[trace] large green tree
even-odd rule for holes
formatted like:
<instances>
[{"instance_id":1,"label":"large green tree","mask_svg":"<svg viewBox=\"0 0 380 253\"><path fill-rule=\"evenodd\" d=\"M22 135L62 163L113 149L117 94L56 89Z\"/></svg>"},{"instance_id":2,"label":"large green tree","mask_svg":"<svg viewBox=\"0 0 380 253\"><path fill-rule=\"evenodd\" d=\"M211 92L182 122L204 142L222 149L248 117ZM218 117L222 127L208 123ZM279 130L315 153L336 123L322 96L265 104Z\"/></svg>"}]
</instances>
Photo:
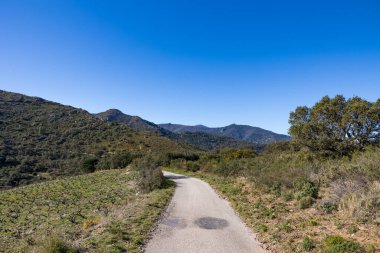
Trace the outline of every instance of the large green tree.
<instances>
[{"instance_id":1,"label":"large green tree","mask_svg":"<svg viewBox=\"0 0 380 253\"><path fill-rule=\"evenodd\" d=\"M311 150L320 152L331 155L346 155L351 153L356 150L363 150L367 145L379 143L380 119L380 98L377 102L371 103L359 97L354 97L346 100L343 96L339 95L332 98L324 97L311 108L304 106L297 107L295 111L290 113L290 117L289 121L290 125L289 133L292 137L293 142L309 148Z\"/></svg>"}]
</instances>

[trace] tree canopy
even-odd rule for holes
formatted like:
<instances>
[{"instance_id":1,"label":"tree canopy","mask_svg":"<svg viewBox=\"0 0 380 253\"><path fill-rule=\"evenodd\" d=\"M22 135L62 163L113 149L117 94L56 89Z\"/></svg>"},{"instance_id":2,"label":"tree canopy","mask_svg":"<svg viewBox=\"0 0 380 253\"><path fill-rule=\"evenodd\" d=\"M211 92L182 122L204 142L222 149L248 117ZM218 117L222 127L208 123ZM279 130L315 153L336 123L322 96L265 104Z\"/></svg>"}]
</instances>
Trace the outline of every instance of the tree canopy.
<instances>
[{"instance_id":1,"label":"tree canopy","mask_svg":"<svg viewBox=\"0 0 380 253\"><path fill-rule=\"evenodd\" d=\"M292 138L293 142L306 147L313 151L318 151L330 155L348 155L357 150L362 150L367 146L379 142L380 118L380 99L375 102L369 102L357 96L346 100L342 95L338 95L333 98L326 96L310 108L306 106L297 107L295 111L290 113L290 117L289 122L291 126L289 132Z\"/></svg>"}]
</instances>

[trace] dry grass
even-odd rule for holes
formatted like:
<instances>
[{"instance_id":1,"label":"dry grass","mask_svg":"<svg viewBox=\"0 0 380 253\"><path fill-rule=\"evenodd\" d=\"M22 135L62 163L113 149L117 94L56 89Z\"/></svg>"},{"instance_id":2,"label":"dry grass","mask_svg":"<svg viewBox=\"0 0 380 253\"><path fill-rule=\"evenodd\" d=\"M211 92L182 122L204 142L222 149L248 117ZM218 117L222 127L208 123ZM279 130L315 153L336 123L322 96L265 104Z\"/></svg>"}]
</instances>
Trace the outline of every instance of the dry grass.
<instances>
[{"instance_id":1,"label":"dry grass","mask_svg":"<svg viewBox=\"0 0 380 253\"><path fill-rule=\"evenodd\" d=\"M364 208L374 208L372 204L374 200L379 200L378 182L373 182L368 192L363 192L354 199L341 201L346 204L340 207L338 211L333 211L327 214L320 206L324 200L331 197L332 188L320 188L319 197L316 202L311 208L301 209L297 200L290 200L283 195L279 196L264 190L245 178L221 177L204 173L197 173L177 171L179 173L186 174L202 178L207 181L231 202L235 209L249 226L258 234L258 238L264 245L268 249L274 252L305 252L305 238L308 238L313 246L310 248L310 252L323 252L321 248L322 242L326 237L333 235L338 235L351 240L369 248L368 252L380 252L380 224L376 224L373 219L370 222L359 219L356 211ZM346 191L344 196L349 196Z\"/></svg>"}]
</instances>

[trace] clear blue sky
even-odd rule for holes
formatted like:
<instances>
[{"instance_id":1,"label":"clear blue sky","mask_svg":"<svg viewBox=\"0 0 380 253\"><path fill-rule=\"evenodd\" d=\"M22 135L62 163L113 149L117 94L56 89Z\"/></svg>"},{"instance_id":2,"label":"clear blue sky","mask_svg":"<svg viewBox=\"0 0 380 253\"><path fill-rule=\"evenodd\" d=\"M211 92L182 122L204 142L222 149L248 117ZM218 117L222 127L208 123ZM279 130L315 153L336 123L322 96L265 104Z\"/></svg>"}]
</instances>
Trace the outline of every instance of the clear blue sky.
<instances>
[{"instance_id":1,"label":"clear blue sky","mask_svg":"<svg viewBox=\"0 0 380 253\"><path fill-rule=\"evenodd\" d=\"M138 115L156 123L204 124L210 126L221 126L233 123L254 125L281 133L287 133L289 112L299 105L311 105L323 96L341 94L348 96L358 95L372 101L380 97L380 0L311 1L286 1L221 1L191 0L187 1L127 0L123 1L71 0L0 0L0 89L37 96L82 108L92 112L98 112L111 108L117 108L129 114Z\"/></svg>"}]
</instances>

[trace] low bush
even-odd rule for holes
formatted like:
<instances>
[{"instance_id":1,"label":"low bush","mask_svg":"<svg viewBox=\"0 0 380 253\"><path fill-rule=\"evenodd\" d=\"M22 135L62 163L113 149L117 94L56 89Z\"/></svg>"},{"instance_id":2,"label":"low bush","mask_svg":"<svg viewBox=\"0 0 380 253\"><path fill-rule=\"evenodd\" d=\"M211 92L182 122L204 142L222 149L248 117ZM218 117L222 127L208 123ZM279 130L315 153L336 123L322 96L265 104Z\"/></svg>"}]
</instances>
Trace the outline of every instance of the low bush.
<instances>
[{"instance_id":1,"label":"low bush","mask_svg":"<svg viewBox=\"0 0 380 253\"><path fill-rule=\"evenodd\" d=\"M96 165L97 169L102 169L100 170L109 169L122 169L127 167L133 160L134 159L138 157L138 155L128 152L123 151L125 152L119 152L115 154L105 156L100 159L98 164Z\"/></svg>"},{"instance_id":2,"label":"low bush","mask_svg":"<svg viewBox=\"0 0 380 253\"><path fill-rule=\"evenodd\" d=\"M39 247L38 252L43 253L78 253L80 252L70 245L65 241L58 237L54 236L53 236L49 238L45 238L45 239L41 246Z\"/></svg>"},{"instance_id":3,"label":"low bush","mask_svg":"<svg viewBox=\"0 0 380 253\"><path fill-rule=\"evenodd\" d=\"M218 152L222 157L224 159L228 161L231 160L235 160L245 158L253 158L257 156L257 152L252 149L246 148L232 149L234 148L226 148L218 151Z\"/></svg>"},{"instance_id":4,"label":"low bush","mask_svg":"<svg viewBox=\"0 0 380 253\"><path fill-rule=\"evenodd\" d=\"M315 200L318 196L318 187L312 182L306 179L302 178L295 180L295 181L293 185L296 199L299 201L299 205L301 209L305 209L311 207Z\"/></svg>"},{"instance_id":5,"label":"low bush","mask_svg":"<svg viewBox=\"0 0 380 253\"><path fill-rule=\"evenodd\" d=\"M258 230L260 233L264 233L268 231L268 227L264 224L259 224L258 226Z\"/></svg>"},{"instance_id":6,"label":"low bush","mask_svg":"<svg viewBox=\"0 0 380 253\"><path fill-rule=\"evenodd\" d=\"M324 213L329 214L334 213L332 212L337 211L337 204L332 201L328 200L325 200L321 202L320 207L320 208Z\"/></svg>"},{"instance_id":7,"label":"low bush","mask_svg":"<svg viewBox=\"0 0 380 253\"><path fill-rule=\"evenodd\" d=\"M299 200L299 207L302 209L306 209L311 207L314 203L314 199L309 196L305 196L307 197L301 197Z\"/></svg>"},{"instance_id":8,"label":"low bush","mask_svg":"<svg viewBox=\"0 0 380 253\"><path fill-rule=\"evenodd\" d=\"M164 178L160 166L162 161L155 156L150 154L141 158L134 160L132 164L132 168L138 171L139 175L139 187L142 192L149 192L161 186L164 180Z\"/></svg>"},{"instance_id":9,"label":"low bush","mask_svg":"<svg viewBox=\"0 0 380 253\"><path fill-rule=\"evenodd\" d=\"M200 165L196 162L189 161L185 163L187 163L187 169L193 172L199 171L200 169Z\"/></svg>"},{"instance_id":10,"label":"low bush","mask_svg":"<svg viewBox=\"0 0 380 253\"><path fill-rule=\"evenodd\" d=\"M281 184L278 182L274 182L272 186L270 188L270 192L275 195L277 196L281 196Z\"/></svg>"},{"instance_id":11,"label":"low bush","mask_svg":"<svg viewBox=\"0 0 380 253\"><path fill-rule=\"evenodd\" d=\"M90 158L85 159L82 164L82 171L85 173L93 173L96 169L96 164L98 163L98 159L94 157L90 157Z\"/></svg>"},{"instance_id":12,"label":"low bush","mask_svg":"<svg viewBox=\"0 0 380 253\"><path fill-rule=\"evenodd\" d=\"M329 236L323 240L321 244L321 248L322 252L327 253L365 253L366 251L361 245L356 242L349 240L346 239L340 236L334 236L336 235L332 236Z\"/></svg>"},{"instance_id":13,"label":"low bush","mask_svg":"<svg viewBox=\"0 0 380 253\"><path fill-rule=\"evenodd\" d=\"M300 199L304 197L309 197L314 198L314 199L318 197L318 188L314 183L309 180L304 178L296 179L293 185L295 192L296 190L296 194L295 194L297 199Z\"/></svg>"},{"instance_id":14,"label":"low bush","mask_svg":"<svg viewBox=\"0 0 380 253\"><path fill-rule=\"evenodd\" d=\"M308 237L305 237L302 242L302 248L303 250L308 252L311 251L314 247L313 241Z\"/></svg>"},{"instance_id":15,"label":"low bush","mask_svg":"<svg viewBox=\"0 0 380 253\"><path fill-rule=\"evenodd\" d=\"M178 159L182 159L188 161L195 161L199 160L199 155L194 153L170 153L166 154L166 159L170 160L169 161Z\"/></svg>"}]
</instances>

